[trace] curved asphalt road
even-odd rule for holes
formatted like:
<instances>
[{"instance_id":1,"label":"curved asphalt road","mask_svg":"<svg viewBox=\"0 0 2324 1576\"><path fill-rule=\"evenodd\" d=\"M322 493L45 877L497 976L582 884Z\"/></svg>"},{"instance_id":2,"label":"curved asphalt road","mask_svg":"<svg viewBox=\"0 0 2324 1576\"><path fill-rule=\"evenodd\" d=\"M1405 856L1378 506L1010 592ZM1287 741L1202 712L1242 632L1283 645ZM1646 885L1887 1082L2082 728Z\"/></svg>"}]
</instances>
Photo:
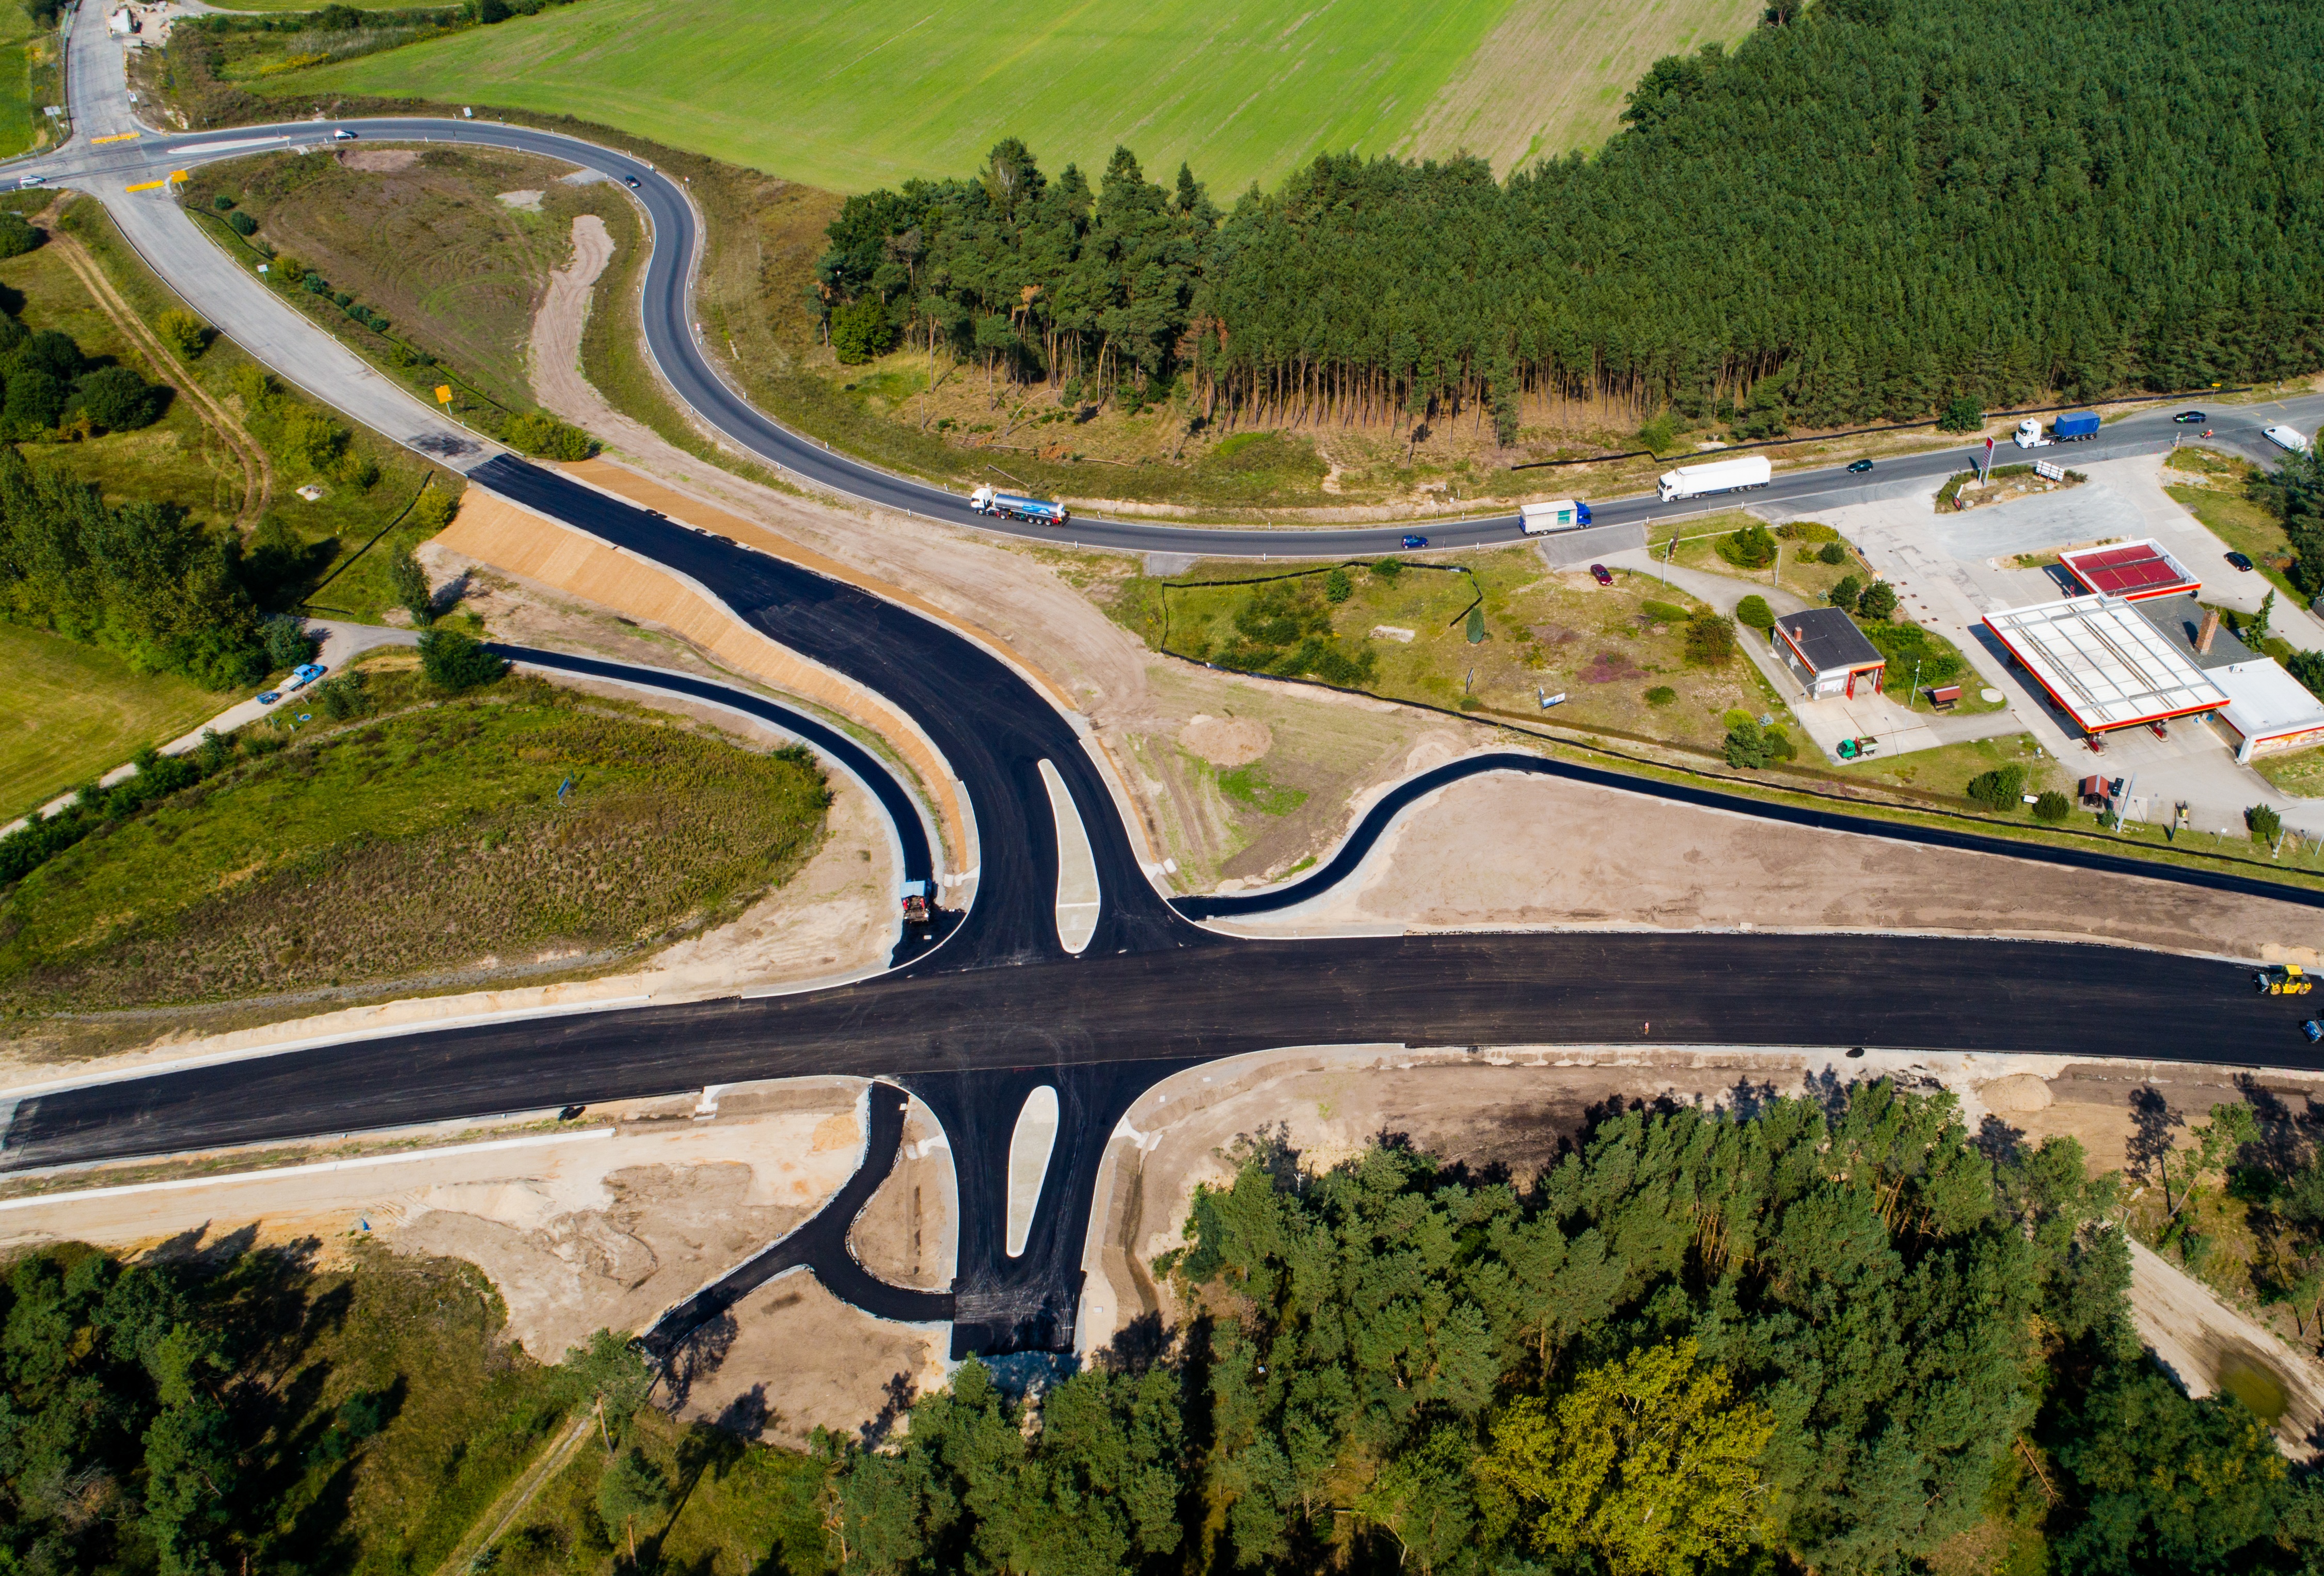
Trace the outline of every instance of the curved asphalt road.
<instances>
[{"instance_id":1,"label":"curved asphalt road","mask_svg":"<svg viewBox=\"0 0 2324 1576\"><path fill-rule=\"evenodd\" d=\"M633 156L562 134L492 122L422 117L359 117L137 138L100 147L78 141L58 153L16 166L58 182L154 180L197 163L318 143L341 127L366 141L430 141L504 148L557 158L629 182L650 222L652 246L642 282L641 319L650 353L676 393L702 419L741 448L774 466L842 495L952 523L1036 539L1143 552L1317 558L1370 557L1397 550L1407 529L1425 534L1433 548L1453 548L1524 539L1516 515L1360 527L1264 530L1181 526L1084 516L1057 530L987 519L972 513L962 495L881 469L788 429L758 410L719 376L697 334L692 297L703 245L699 218L683 185ZM1768 487L1749 493L1665 504L1653 496L1592 502L1598 525L1618 525L1743 502L1814 508L1866 501L1908 484L1950 475L1972 461L1967 446L1882 459L1874 473L1856 477L1837 467L1780 474ZM2218 441L2262 460L2281 456L2260 435L2262 427L2282 420L2312 431L2324 418L2324 397L2307 396L2264 406L2222 406L2211 414ZM2164 450L2184 431L2159 407L2110 421L2097 440L2047 450L2044 456L2071 464ZM2005 458L2024 458L2005 446Z\"/></svg>"},{"instance_id":2,"label":"curved asphalt road","mask_svg":"<svg viewBox=\"0 0 2324 1576\"><path fill-rule=\"evenodd\" d=\"M1254 891L1175 899L1171 906L1180 914L1197 921L1283 910L1321 896L1353 873L1393 821L1425 797L1452 783L1497 770L1542 775L1786 825L1877 837L1914 844L1983 853L2098 872L2131 876L2324 908L2324 892L2218 869L2183 867L2091 850L2024 843L1961 829L1904 824L1842 812L1781 804L1711 788L1672 783L1517 752L1491 752L1467 757L1416 776L1394 788L1368 811L1328 860L1296 881Z\"/></svg>"}]
</instances>

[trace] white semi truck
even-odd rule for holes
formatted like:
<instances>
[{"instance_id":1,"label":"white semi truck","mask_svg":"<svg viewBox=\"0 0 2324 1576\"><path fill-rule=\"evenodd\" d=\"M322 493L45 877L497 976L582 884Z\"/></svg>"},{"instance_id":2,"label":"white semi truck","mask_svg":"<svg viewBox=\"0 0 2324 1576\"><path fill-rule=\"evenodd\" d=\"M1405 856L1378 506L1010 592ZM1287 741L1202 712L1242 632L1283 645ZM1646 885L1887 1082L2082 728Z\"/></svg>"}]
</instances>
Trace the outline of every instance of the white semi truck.
<instances>
[{"instance_id":1,"label":"white semi truck","mask_svg":"<svg viewBox=\"0 0 2324 1576\"><path fill-rule=\"evenodd\" d=\"M1573 500L1559 500L1545 502L1524 503L1520 508L1521 527L1525 535L1545 534L1586 528L1592 524L1592 512L1588 502Z\"/></svg>"},{"instance_id":2,"label":"white semi truck","mask_svg":"<svg viewBox=\"0 0 2324 1576\"><path fill-rule=\"evenodd\" d=\"M1773 469L1767 457L1755 456L1677 468L1658 477L1657 491L1663 502L1711 494L1766 487L1770 482Z\"/></svg>"}]
</instances>

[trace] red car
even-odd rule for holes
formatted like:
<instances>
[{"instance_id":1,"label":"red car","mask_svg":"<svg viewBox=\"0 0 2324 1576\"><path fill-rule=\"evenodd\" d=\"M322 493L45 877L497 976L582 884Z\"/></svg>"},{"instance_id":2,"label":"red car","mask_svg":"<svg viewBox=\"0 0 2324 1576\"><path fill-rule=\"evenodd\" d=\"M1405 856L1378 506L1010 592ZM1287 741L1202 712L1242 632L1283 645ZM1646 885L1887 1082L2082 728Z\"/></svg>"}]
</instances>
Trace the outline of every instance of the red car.
<instances>
[{"instance_id":1,"label":"red car","mask_svg":"<svg viewBox=\"0 0 2324 1576\"><path fill-rule=\"evenodd\" d=\"M1601 586L1610 586L1613 583L1613 577L1609 571L1601 564L1591 564L1589 571Z\"/></svg>"}]
</instances>

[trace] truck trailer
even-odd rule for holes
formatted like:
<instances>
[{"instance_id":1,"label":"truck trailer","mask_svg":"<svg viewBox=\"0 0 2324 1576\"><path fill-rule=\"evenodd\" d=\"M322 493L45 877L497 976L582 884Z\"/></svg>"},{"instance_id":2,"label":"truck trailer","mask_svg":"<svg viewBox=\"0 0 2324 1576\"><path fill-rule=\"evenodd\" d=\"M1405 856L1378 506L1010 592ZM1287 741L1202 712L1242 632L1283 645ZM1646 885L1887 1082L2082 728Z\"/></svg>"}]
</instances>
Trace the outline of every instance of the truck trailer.
<instances>
[{"instance_id":1,"label":"truck trailer","mask_svg":"<svg viewBox=\"0 0 2324 1576\"><path fill-rule=\"evenodd\" d=\"M2082 441L2098 437L2101 423L2098 412L2087 410L2063 413L2046 433L2037 419L2029 418L2019 424L2014 438L2016 447L2026 449L2047 446L2054 442Z\"/></svg>"},{"instance_id":2,"label":"truck trailer","mask_svg":"<svg viewBox=\"0 0 2324 1576\"><path fill-rule=\"evenodd\" d=\"M1571 500L1521 504L1520 516L1523 532L1527 535L1545 534L1590 527L1592 522L1591 510L1586 502Z\"/></svg>"},{"instance_id":3,"label":"truck trailer","mask_svg":"<svg viewBox=\"0 0 2324 1576\"><path fill-rule=\"evenodd\" d=\"M1658 477L1657 489L1661 501L1667 502L1705 495L1766 487L1771 481L1772 468L1768 458L1756 456L1677 468Z\"/></svg>"},{"instance_id":4,"label":"truck trailer","mask_svg":"<svg viewBox=\"0 0 2324 1576\"><path fill-rule=\"evenodd\" d=\"M1070 520L1070 511L1059 502L1021 495L999 493L988 485L977 488L969 500L973 512L1035 523L1062 525Z\"/></svg>"}]
</instances>

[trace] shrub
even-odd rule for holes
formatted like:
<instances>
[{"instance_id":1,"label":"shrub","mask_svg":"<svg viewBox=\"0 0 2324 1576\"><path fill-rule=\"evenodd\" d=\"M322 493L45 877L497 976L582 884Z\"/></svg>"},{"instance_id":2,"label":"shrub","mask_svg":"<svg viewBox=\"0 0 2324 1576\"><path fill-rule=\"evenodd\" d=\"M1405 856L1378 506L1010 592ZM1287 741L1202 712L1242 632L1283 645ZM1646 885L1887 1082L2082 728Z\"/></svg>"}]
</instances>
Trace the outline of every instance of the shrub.
<instances>
[{"instance_id":1,"label":"shrub","mask_svg":"<svg viewBox=\"0 0 2324 1576\"><path fill-rule=\"evenodd\" d=\"M1829 543L1840 539L1835 528L1815 521L1803 520L1787 522L1775 527L1775 533L1778 538L1811 543Z\"/></svg>"},{"instance_id":2,"label":"shrub","mask_svg":"<svg viewBox=\"0 0 2324 1576\"><path fill-rule=\"evenodd\" d=\"M1828 600L1831 605L1846 610L1853 610L1863 590L1862 583L1855 575L1844 576L1828 593Z\"/></svg>"},{"instance_id":3,"label":"shrub","mask_svg":"<svg viewBox=\"0 0 2324 1576\"><path fill-rule=\"evenodd\" d=\"M1941 430L1962 433L1978 431L1984 424L1985 414L1978 401L1960 396L1949 401L1942 410L1936 425Z\"/></svg>"},{"instance_id":4,"label":"shrub","mask_svg":"<svg viewBox=\"0 0 2324 1576\"><path fill-rule=\"evenodd\" d=\"M1403 567L1399 559L1392 557L1374 562L1371 567L1371 572L1380 578L1393 582L1401 572Z\"/></svg>"},{"instance_id":5,"label":"shrub","mask_svg":"<svg viewBox=\"0 0 2324 1576\"><path fill-rule=\"evenodd\" d=\"M1665 622L1683 622L1691 616L1688 608L1652 599L1642 602L1641 610L1655 620Z\"/></svg>"},{"instance_id":6,"label":"shrub","mask_svg":"<svg viewBox=\"0 0 2324 1576\"><path fill-rule=\"evenodd\" d=\"M1738 604L1735 616L1740 624L1763 631L1771 631L1775 621L1775 616L1770 606L1763 597L1754 594L1743 598Z\"/></svg>"},{"instance_id":7,"label":"shrub","mask_svg":"<svg viewBox=\"0 0 2324 1576\"><path fill-rule=\"evenodd\" d=\"M1335 567L1329 571L1324 579L1324 594L1329 601L1334 604L1343 603L1351 597L1353 589L1352 583L1344 567Z\"/></svg>"},{"instance_id":8,"label":"shrub","mask_svg":"<svg viewBox=\"0 0 2324 1576\"><path fill-rule=\"evenodd\" d=\"M0 404L0 425L10 438L28 438L54 428L63 412L66 401L66 389L55 376L39 368L24 368L8 378L4 406Z\"/></svg>"},{"instance_id":9,"label":"shrub","mask_svg":"<svg viewBox=\"0 0 2324 1576\"><path fill-rule=\"evenodd\" d=\"M226 223L237 235L246 238L254 235L259 227L256 221L247 213L237 210L227 216Z\"/></svg>"},{"instance_id":10,"label":"shrub","mask_svg":"<svg viewBox=\"0 0 2324 1576\"><path fill-rule=\"evenodd\" d=\"M316 646L307 634L301 620L287 615L277 615L263 622L263 632L267 659L272 670L286 670L311 661Z\"/></svg>"},{"instance_id":11,"label":"shrub","mask_svg":"<svg viewBox=\"0 0 2324 1576\"><path fill-rule=\"evenodd\" d=\"M415 500L406 518L410 523L431 535L440 531L450 523L458 508L458 495L443 486L430 484Z\"/></svg>"},{"instance_id":12,"label":"shrub","mask_svg":"<svg viewBox=\"0 0 2324 1576\"><path fill-rule=\"evenodd\" d=\"M1778 548L1775 539L1765 525L1755 523L1732 532L1721 539L1716 547L1719 555L1731 564L1748 569L1765 568L1774 563Z\"/></svg>"},{"instance_id":13,"label":"shrub","mask_svg":"<svg viewBox=\"0 0 2324 1576\"><path fill-rule=\"evenodd\" d=\"M832 317L831 341L836 358L844 364L863 364L887 353L895 344L898 331L883 302L877 296L868 296L837 309Z\"/></svg>"},{"instance_id":14,"label":"shrub","mask_svg":"<svg viewBox=\"0 0 2324 1576\"><path fill-rule=\"evenodd\" d=\"M454 629L430 629L421 635L420 645L422 668L429 681L443 691L457 692L495 681L506 671L507 662L469 636Z\"/></svg>"},{"instance_id":15,"label":"shrub","mask_svg":"<svg viewBox=\"0 0 2324 1576\"><path fill-rule=\"evenodd\" d=\"M2259 805L2246 809L2245 819L2252 840L2260 845L2273 844L2282 831L2281 815L2271 806Z\"/></svg>"},{"instance_id":16,"label":"shrub","mask_svg":"<svg viewBox=\"0 0 2324 1576\"><path fill-rule=\"evenodd\" d=\"M528 412L513 418L507 425L504 435L511 444L534 456L562 461L584 460L597 452L598 446L584 430L546 414Z\"/></svg>"},{"instance_id":17,"label":"shrub","mask_svg":"<svg viewBox=\"0 0 2324 1576\"><path fill-rule=\"evenodd\" d=\"M1688 661L1706 666L1721 666L1732 656L1734 650L1734 626L1731 621L1713 612L1706 612L1694 616L1688 623L1683 645Z\"/></svg>"},{"instance_id":18,"label":"shrub","mask_svg":"<svg viewBox=\"0 0 2324 1576\"><path fill-rule=\"evenodd\" d=\"M343 456L336 466L334 473L337 480L366 492L378 482L381 473L377 463L367 456L351 453Z\"/></svg>"},{"instance_id":19,"label":"shrub","mask_svg":"<svg viewBox=\"0 0 2324 1576\"><path fill-rule=\"evenodd\" d=\"M296 466L318 473L328 473L348 448L353 434L319 411L296 407L282 415L277 447L281 456Z\"/></svg>"},{"instance_id":20,"label":"shrub","mask_svg":"<svg viewBox=\"0 0 2324 1576\"><path fill-rule=\"evenodd\" d=\"M512 13L506 0L476 0L475 12L476 20L482 24L494 24L507 20Z\"/></svg>"},{"instance_id":21,"label":"shrub","mask_svg":"<svg viewBox=\"0 0 2324 1576\"><path fill-rule=\"evenodd\" d=\"M1966 671L1965 660L1950 642L1917 623L1872 623L1864 629L1865 635L1887 661L1889 683L1914 682L1926 686L1939 686L1953 682Z\"/></svg>"},{"instance_id":22,"label":"shrub","mask_svg":"<svg viewBox=\"0 0 2324 1576\"><path fill-rule=\"evenodd\" d=\"M2007 813L2022 802L2026 770L2023 764L2013 762L1980 774L1967 784L1967 795L1972 801L1995 813Z\"/></svg>"},{"instance_id":23,"label":"shrub","mask_svg":"<svg viewBox=\"0 0 2324 1576\"><path fill-rule=\"evenodd\" d=\"M213 207L220 213L229 212L236 207L236 199L226 193L219 193L213 198Z\"/></svg>"},{"instance_id":24,"label":"shrub","mask_svg":"<svg viewBox=\"0 0 2324 1576\"><path fill-rule=\"evenodd\" d=\"M45 237L42 232L20 215L10 213L0 213L0 258L14 257L30 252L41 244Z\"/></svg>"},{"instance_id":25,"label":"shrub","mask_svg":"<svg viewBox=\"0 0 2324 1576\"><path fill-rule=\"evenodd\" d=\"M211 332L194 313L180 309L174 309L161 314L156 320L154 327L171 349L183 359L190 360L198 358L208 347Z\"/></svg>"},{"instance_id":26,"label":"shrub","mask_svg":"<svg viewBox=\"0 0 2324 1576\"><path fill-rule=\"evenodd\" d=\"M389 575L392 591L397 602L410 613L415 625L425 628L433 622L433 594L427 575L408 549L398 547L389 555Z\"/></svg>"},{"instance_id":27,"label":"shrub","mask_svg":"<svg viewBox=\"0 0 2324 1576\"><path fill-rule=\"evenodd\" d=\"M1894 588L1885 582L1875 582L1865 589L1858 600L1857 612L1867 619L1884 622L1894 615L1899 602Z\"/></svg>"},{"instance_id":28,"label":"shrub","mask_svg":"<svg viewBox=\"0 0 2324 1576\"><path fill-rule=\"evenodd\" d=\"M2071 811L2071 802L2064 793L2053 789L2042 792L2032 810L2033 816L2037 821L2050 825L2061 824L2067 819Z\"/></svg>"},{"instance_id":29,"label":"shrub","mask_svg":"<svg viewBox=\"0 0 2324 1576\"><path fill-rule=\"evenodd\" d=\"M1670 686L1657 686L1648 689L1643 697L1649 705L1661 706L1672 704L1676 698L1676 691Z\"/></svg>"},{"instance_id":30,"label":"shrub","mask_svg":"<svg viewBox=\"0 0 2324 1576\"><path fill-rule=\"evenodd\" d=\"M95 371L79 381L74 402L98 426L109 431L119 432L142 429L159 419L166 401L167 390L148 384L131 368L117 365Z\"/></svg>"},{"instance_id":31,"label":"shrub","mask_svg":"<svg viewBox=\"0 0 2324 1576\"><path fill-rule=\"evenodd\" d=\"M1727 763L1733 768L1754 770L1762 769L1769 763L1770 751L1767 738L1756 723L1747 719L1731 724L1724 741L1724 753Z\"/></svg>"},{"instance_id":32,"label":"shrub","mask_svg":"<svg viewBox=\"0 0 2324 1576\"><path fill-rule=\"evenodd\" d=\"M1779 726L1766 728L1762 734L1770 760L1788 761L1796 758L1797 749L1788 738L1787 731Z\"/></svg>"},{"instance_id":33,"label":"shrub","mask_svg":"<svg viewBox=\"0 0 2324 1576\"><path fill-rule=\"evenodd\" d=\"M315 701L330 720L342 721L364 714L371 708L366 676L359 670L328 679L317 686L311 693Z\"/></svg>"},{"instance_id":34,"label":"shrub","mask_svg":"<svg viewBox=\"0 0 2324 1576\"><path fill-rule=\"evenodd\" d=\"M1819 560L1825 565L1836 567L1848 561L1848 551L1843 544L1836 540L1823 544L1817 555Z\"/></svg>"}]
</instances>

